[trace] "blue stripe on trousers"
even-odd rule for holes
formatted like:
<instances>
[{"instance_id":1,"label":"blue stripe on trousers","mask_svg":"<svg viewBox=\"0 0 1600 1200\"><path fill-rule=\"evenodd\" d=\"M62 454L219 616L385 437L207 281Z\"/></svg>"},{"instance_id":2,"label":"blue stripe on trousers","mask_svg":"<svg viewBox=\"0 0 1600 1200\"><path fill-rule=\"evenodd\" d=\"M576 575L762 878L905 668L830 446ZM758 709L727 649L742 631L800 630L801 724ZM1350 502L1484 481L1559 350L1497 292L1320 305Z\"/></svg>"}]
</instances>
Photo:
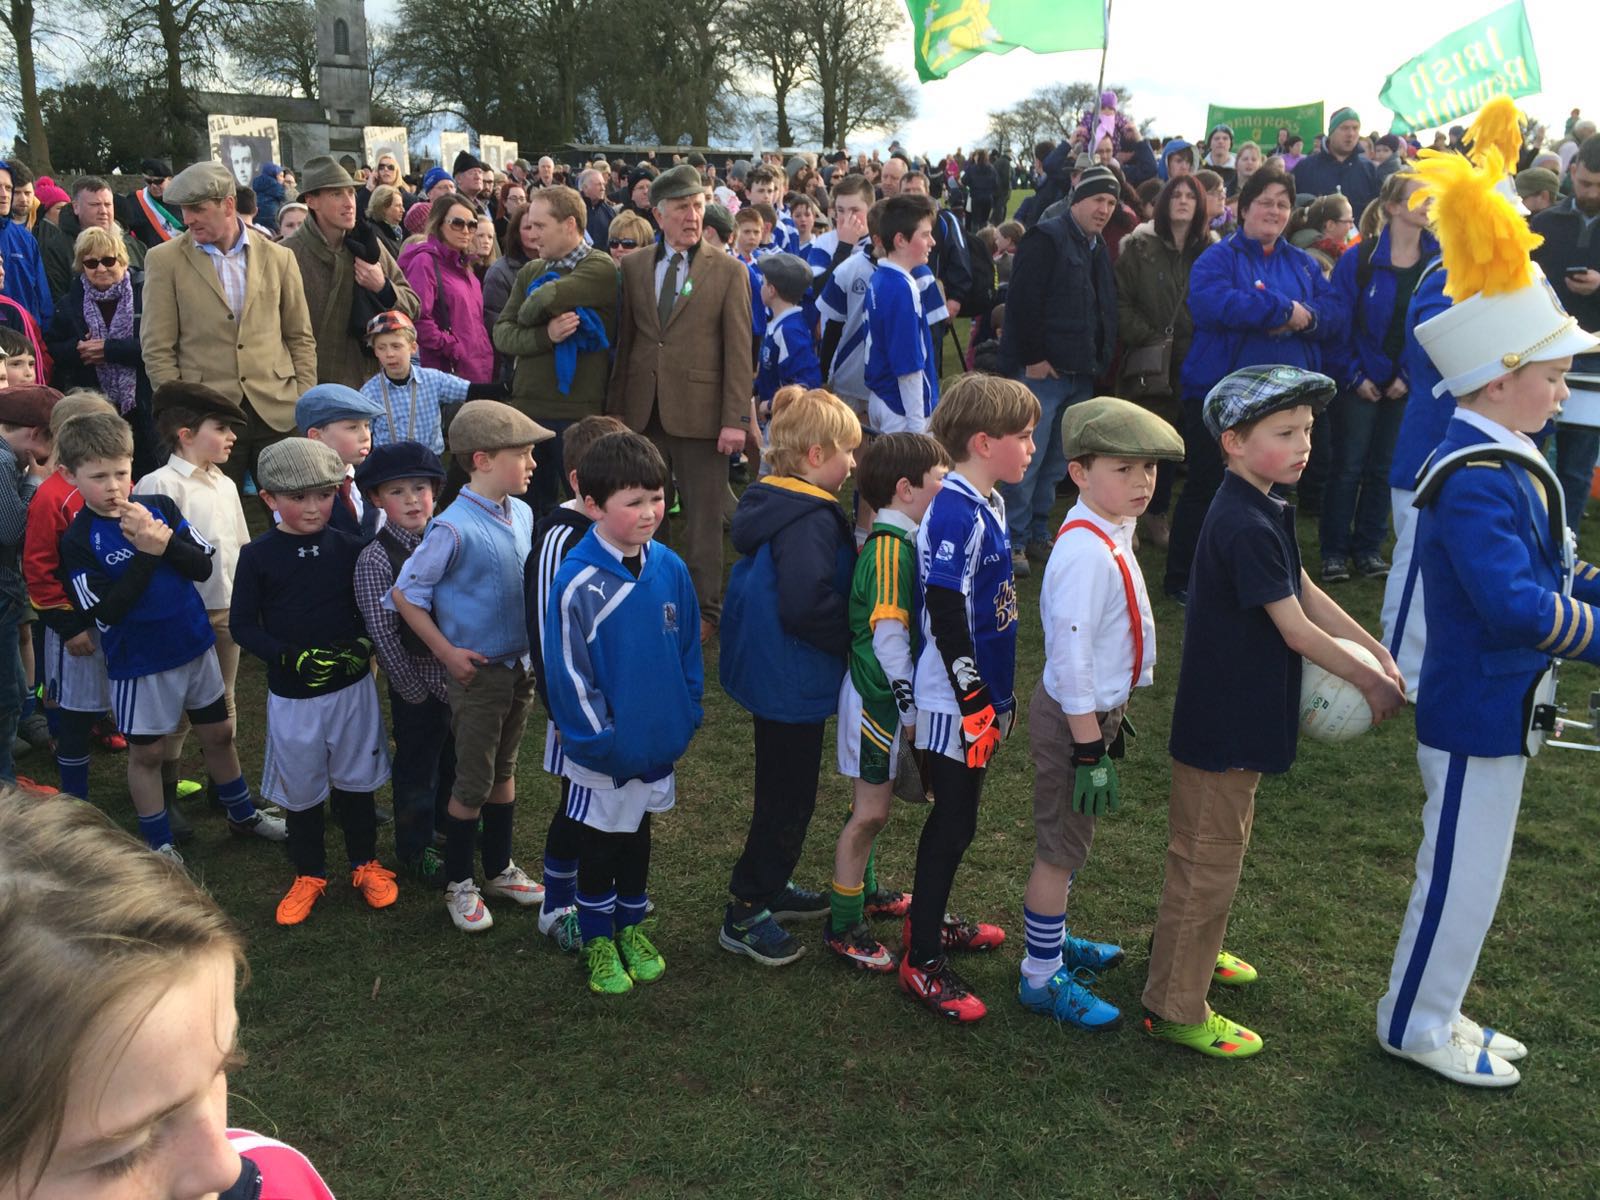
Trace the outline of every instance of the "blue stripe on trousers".
<instances>
[{"instance_id":1,"label":"blue stripe on trousers","mask_svg":"<svg viewBox=\"0 0 1600 1200\"><path fill-rule=\"evenodd\" d=\"M1451 754L1447 771L1436 839L1432 873L1419 929L1401 984L1388 1035L1389 1044L1397 1049L1403 1046L1404 1035L1439 925L1449 886L1464 778L1468 762L1467 755Z\"/></svg>"},{"instance_id":2,"label":"blue stripe on trousers","mask_svg":"<svg viewBox=\"0 0 1600 1200\"><path fill-rule=\"evenodd\" d=\"M1418 548L1413 542L1412 556L1408 564L1407 574L1400 601L1391 644L1388 649L1392 656L1399 655L1407 624L1416 584L1420 571L1420 556Z\"/></svg>"}]
</instances>

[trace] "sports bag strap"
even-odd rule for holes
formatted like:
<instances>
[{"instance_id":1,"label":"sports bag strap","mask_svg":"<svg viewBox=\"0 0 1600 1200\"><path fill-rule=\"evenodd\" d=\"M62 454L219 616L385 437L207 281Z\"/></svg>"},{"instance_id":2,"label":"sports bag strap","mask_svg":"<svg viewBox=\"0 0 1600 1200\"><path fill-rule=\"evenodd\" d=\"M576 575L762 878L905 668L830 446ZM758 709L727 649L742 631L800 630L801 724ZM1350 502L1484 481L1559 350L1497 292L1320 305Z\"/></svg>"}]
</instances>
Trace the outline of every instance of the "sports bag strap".
<instances>
[{"instance_id":1,"label":"sports bag strap","mask_svg":"<svg viewBox=\"0 0 1600 1200\"><path fill-rule=\"evenodd\" d=\"M1105 545L1112 555L1121 575L1129 614L1133 653L1132 687L1137 688L1142 668L1144 645L1141 614L1138 606L1137 593L1131 571L1122 548L1099 527L1088 521L1080 519L1064 523L1058 532L1057 539L1073 529L1084 529L1096 535Z\"/></svg>"}]
</instances>

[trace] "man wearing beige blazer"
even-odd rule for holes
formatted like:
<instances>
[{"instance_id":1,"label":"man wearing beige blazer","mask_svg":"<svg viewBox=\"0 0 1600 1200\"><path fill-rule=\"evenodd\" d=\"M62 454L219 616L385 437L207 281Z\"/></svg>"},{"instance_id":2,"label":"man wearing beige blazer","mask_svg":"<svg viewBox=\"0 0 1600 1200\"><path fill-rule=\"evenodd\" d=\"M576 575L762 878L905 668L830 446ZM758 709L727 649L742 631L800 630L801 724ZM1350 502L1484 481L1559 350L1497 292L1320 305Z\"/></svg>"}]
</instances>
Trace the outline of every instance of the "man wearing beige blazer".
<instances>
[{"instance_id":1,"label":"man wearing beige blazer","mask_svg":"<svg viewBox=\"0 0 1600 1200\"><path fill-rule=\"evenodd\" d=\"M642 249L624 258L616 356L606 410L653 440L669 463L682 501L682 536L676 540L690 571L702 612L702 641L714 629L721 612L724 499L727 493L729 456L745 447L754 377L749 276L744 265L728 255L701 249L704 185L696 169L685 164L662 173L651 185L651 206L662 236L653 253Z\"/></svg>"},{"instance_id":2,"label":"man wearing beige blazer","mask_svg":"<svg viewBox=\"0 0 1600 1200\"><path fill-rule=\"evenodd\" d=\"M236 213L233 176L217 162L193 163L167 184L163 202L180 209L187 232L152 249L146 257L141 343L145 366L153 387L176 381L203 383L242 405L248 419L223 470L239 484L264 447L294 432L295 401L318 381L316 346L298 265L290 252L246 226Z\"/></svg>"}]
</instances>

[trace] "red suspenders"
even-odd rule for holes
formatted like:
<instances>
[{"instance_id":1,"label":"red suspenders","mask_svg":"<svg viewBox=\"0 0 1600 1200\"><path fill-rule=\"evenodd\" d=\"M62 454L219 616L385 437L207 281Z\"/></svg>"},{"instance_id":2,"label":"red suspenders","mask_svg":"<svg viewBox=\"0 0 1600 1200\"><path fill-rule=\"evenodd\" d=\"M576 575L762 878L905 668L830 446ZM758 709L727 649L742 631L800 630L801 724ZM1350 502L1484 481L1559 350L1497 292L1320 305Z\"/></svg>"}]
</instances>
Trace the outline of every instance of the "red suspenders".
<instances>
[{"instance_id":1,"label":"red suspenders","mask_svg":"<svg viewBox=\"0 0 1600 1200\"><path fill-rule=\"evenodd\" d=\"M1065 523L1058 532L1057 539L1072 529L1084 529L1090 531L1102 541L1111 553L1121 575L1129 613L1133 650L1132 687L1137 688L1141 672L1143 657L1143 624L1132 574L1121 547L1098 526L1086 520L1079 519Z\"/></svg>"}]
</instances>

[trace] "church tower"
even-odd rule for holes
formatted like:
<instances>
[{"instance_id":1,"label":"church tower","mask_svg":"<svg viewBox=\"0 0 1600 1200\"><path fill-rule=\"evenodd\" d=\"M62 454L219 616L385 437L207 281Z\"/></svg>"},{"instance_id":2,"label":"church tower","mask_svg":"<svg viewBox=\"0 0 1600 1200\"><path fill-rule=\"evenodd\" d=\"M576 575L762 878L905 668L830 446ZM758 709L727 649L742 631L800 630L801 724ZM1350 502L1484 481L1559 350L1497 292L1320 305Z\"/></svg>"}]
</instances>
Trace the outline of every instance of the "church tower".
<instances>
[{"instance_id":1,"label":"church tower","mask_svg":"<svg viewBox=\"0 0 1600 1200\"><path fill-rule=\"evenodd\" d=\"M358 164L362 158L362 126L371 124L371 108L367 24L363 0L316 0L318 68L320 100L327 113L330 149L336 159L349 154Z\"/></svg>"}]
</instances>

